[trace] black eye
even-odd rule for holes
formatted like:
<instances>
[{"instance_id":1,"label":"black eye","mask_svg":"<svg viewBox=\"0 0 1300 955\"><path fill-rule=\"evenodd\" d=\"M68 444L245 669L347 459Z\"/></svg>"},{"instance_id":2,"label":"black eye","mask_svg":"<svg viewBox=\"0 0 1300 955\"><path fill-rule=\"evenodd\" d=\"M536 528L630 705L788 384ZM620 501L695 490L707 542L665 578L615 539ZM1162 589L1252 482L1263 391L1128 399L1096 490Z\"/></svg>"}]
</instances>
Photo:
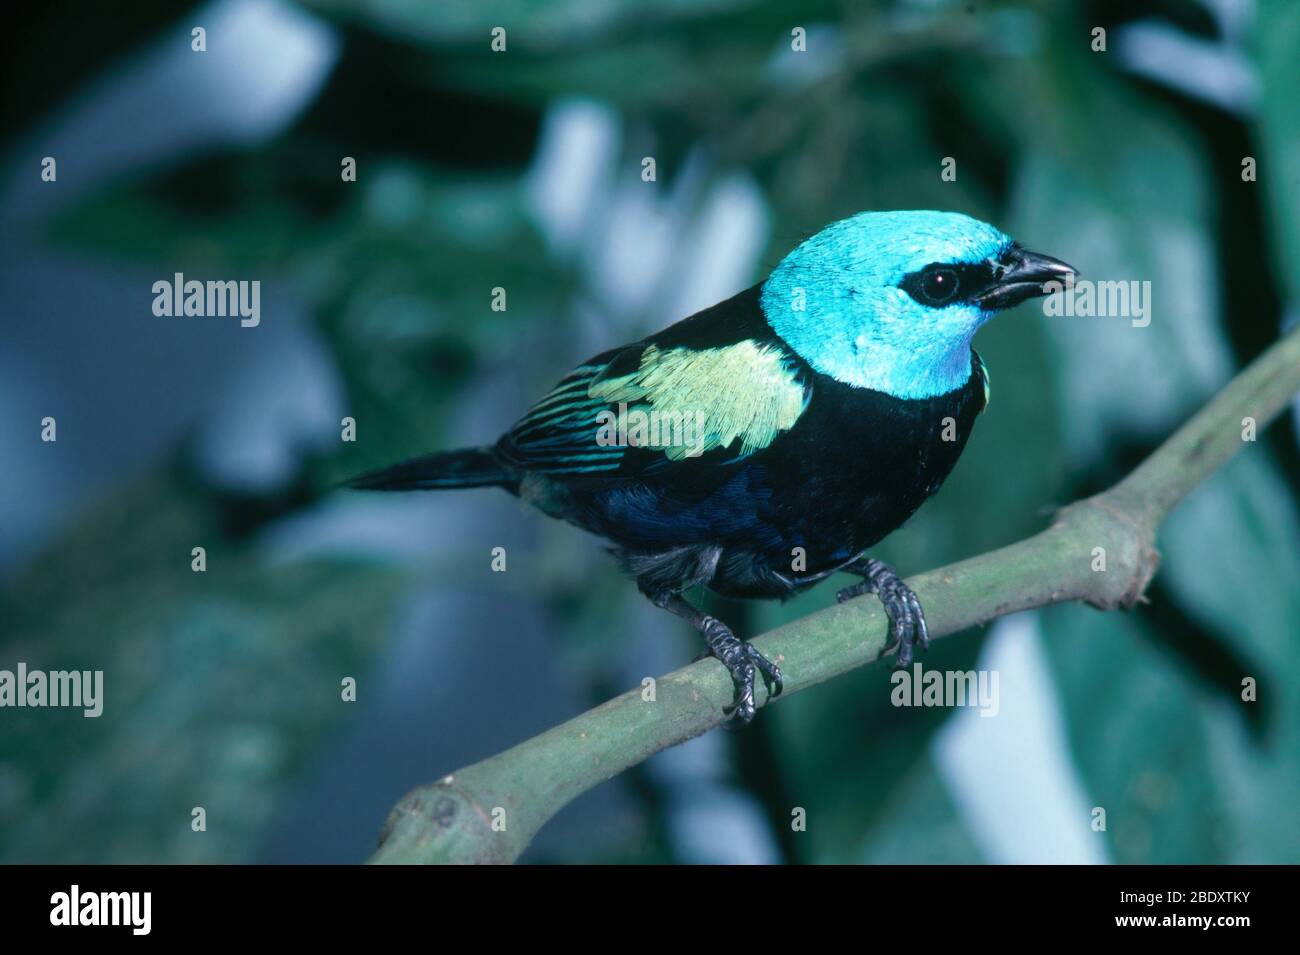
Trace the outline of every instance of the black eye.
<instances>
[{"instance_id":1,"label":"black eye","mask_svg":"<svg viewBox=\"0 0 1300 955\"><path fill-rule=\"evenodd\" d=\"M970 303L996 280L993 262L973 263L932 263L906 275L899 284L900 288L919 304L936 309L962 302Z\"/></svg>"},{"instance_id":2,"label":"black eye","mask_svg":"<svg viewBox=\"0 0 1300 955\"><path fill-rule=\"evenodd\" d=\"M954 298L958 291L960 283L958 275L954 269L943 267L927 267L921 274L920 290L925 298L934 304L942 304Z\"/></svg>"}]
</instances>

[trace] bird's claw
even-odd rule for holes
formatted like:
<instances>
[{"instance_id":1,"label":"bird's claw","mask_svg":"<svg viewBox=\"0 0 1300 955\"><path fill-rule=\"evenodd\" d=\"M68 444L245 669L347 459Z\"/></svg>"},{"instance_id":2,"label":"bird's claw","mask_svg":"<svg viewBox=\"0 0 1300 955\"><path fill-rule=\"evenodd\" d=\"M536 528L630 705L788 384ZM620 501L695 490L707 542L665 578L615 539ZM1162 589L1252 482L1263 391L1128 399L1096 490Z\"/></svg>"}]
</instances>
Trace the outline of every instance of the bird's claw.
<instances>
[{"instance_id":1,"label":"bird's claw","mask_svg":"<svg viewBox=\"0 0 1300 955\"><path fill-rule=\"evenodd\" d=\"M889 621L889 641L881 653L897 649L895 669L903 669L910 666L913 660L915 647L919 646L922 651L928 650L930 643L927 624L918 597L891 568L879 562L872 562L871 575L837 593L837 601L841 603L865 594L878 594Z\"/></svg>"},{"instance_id":2,"label":"bird's claw","mask_svg":"<svg viewBox=\"0 0 1300 955\"><path fill-rule=\"evenodd\" d=\"M836 595L837 603L843 603L856 597L875 592L873 587L867 580L862 580L848 587L843 588L838 591Z\"/></svg>"},{"instance_id":3,"label":"bird's claw","mask_svg":"<svg viewBox=\"0 0 1300 955\"><path fill-rule=\"evenodd\" d=\"M731 717L731 726L746 726L755 716L754 681L756 671L761 674L770 700L783 692L783 680L779 667L754 647L736 637L725 624L715 618L707 618L703 630L711 654L725 666L732 677L735 693L733 703L726 711Z\"/></svg>"},{"instance_id":4,"label":"bird's claw","mask_svg":"<svg viewBox=\"0 0 1300 955\"><path fill-rule=\"evenodd\" d=\"M913 660L915 647L919 646L922 651L928 650L930 643L926 621L917 595L895 575L892 580L886 580L879 585L878 593L890 622L890 642L885 651L897 648L895 669L904 669L910 666Z\"/></svg>"},{"instance_id":5,"label":"bird's claw","mask_svg":"<svg viewBox=\"0 0 1300 955\"><path fill-rule=\"evenodd\" d=\"M756 648L748 642L742 642L742 646L746 654L762 676L770 699L780 695L784 688L782 675L778 665L766 657Z\"/></svg>"}]
</instances>

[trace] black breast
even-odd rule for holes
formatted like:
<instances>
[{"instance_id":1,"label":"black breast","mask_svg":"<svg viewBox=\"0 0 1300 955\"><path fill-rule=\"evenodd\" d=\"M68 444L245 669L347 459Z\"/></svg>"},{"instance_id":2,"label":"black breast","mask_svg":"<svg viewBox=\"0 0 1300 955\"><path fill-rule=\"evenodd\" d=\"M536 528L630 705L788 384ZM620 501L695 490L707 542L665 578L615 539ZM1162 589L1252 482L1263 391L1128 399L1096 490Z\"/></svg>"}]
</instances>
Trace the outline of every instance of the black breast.
<instances>
[{"instance_id":1,"label":"black breast","mask_svg":"<svg viewBox=\"0 0 1300 955\"><path fill-rule=\"evenodd\" d=\"M760 455L763 482L772 492L762 503L762 517L777 533L779 544L763 556L788 570L791 547L805 547L810 574L838 564L868 548L902 524L941 486L958 459L985 400L983 372L976 357L975 370L965 387L931 399L905 400L867 389L854 388L818 374L811 402L795 428L780 437Z\"/></svg>"}]
</instances>

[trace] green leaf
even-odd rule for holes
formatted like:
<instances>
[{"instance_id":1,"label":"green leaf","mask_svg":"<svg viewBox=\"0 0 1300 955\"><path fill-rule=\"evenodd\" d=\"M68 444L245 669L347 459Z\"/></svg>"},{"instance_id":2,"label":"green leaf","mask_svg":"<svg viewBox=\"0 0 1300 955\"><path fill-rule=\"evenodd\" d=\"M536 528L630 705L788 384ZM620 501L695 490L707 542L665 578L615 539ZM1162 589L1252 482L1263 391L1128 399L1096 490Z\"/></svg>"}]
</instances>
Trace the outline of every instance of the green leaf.
<instances>
[{"instance_id":1,"label":"green leaf","mask_svg":"<svg viewBox=\"0 0 1300 955\"><path fill-rule=\"evenodd\" d=\"M1161 533L1162 579L1179 603L1206 623L1244 669L1226 675L1233 694L1219 696L1208 742L1219 780L1232 813L1232 862L1293 863L1300 859L1300 832L1295 825L1294 793L1300 792L1300 700L1290 689L1300 683L1300 660L1295 647L1296 621L1300 619L1300 590L1274 582L1300 580L1300 559L1295 546L1300 537L1300 515L1286 485L1263 446L1250 446L1201 487L1171 515ZM1243 700L1244 681L1254 683L1256 700ZM1253 717L1259 729L1250 733L1248 717Z\"/></svg>"},{"instance_id":2,"label":"green leaf","mask_svg":"<svg viewBox=\"0 0 1300 955\"><path fill-rule=\"evenodd\" d=\"M967 831L931 760L927 758L919 760L893 793L882 819L870 833L861 856L854 861L866 864L969 865L984 862L982 855Z\"/></svg>"},{"instance_id":3,"label":"green leaf","mask_svg":"<svg viewBox=\"0 0 1300 955\"><path fill-rule=\"evenodd\" d=\"M1125 864L1208 864L1228 862L1233 838L1231 817L1209 748L1210 736L1225 719L1202 685L1144 638L1140 621L1113 613L1104 614L1079 606L1060 606L1042 612L1044 642L1064 706L1071 747L1092 806L1105 810L1106 834L1114 861Z\"/></svg>"},{"instance_id":4,"label":"green leaf","mask_svg":"<svg viewBox=\"0 0 1300 955\"><path fill-rule=\"evenodd\" d=\"M1300 301L1300 100L1295 95L1296 65L1300 60L1300 7L1288 0L1261 0L1255 16L1254 54L1259 73L1261 95L1257 117L1258 137L1263 149L1258 159L1258 181L1270 199L1264 204L1267 219L1275 237L1276 271L1288 290L1292 302Z\"/></svg>"}]
</instances>

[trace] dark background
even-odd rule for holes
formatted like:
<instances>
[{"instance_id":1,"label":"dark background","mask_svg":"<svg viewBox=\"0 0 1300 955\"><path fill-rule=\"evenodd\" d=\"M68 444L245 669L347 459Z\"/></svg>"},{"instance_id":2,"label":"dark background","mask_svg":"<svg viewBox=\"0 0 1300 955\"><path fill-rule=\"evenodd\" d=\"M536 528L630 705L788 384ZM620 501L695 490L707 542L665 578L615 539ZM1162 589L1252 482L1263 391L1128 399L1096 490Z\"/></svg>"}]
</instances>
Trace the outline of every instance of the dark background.
<instances>
[{"instance_id":1,"label":"dark background","mask_svg":"<svg viewBox=\"0 0 1300 955\"><path fill-rule=\"evenodd\" d=\"M1040 528L1051 509L1119 477L1280 333L1300 277L1300 4L1289 1L776 3L763 0L424 3L388 1L146 3L20 3L10 10L0 202L0 668L104 669L105 712L0 709L0 862L361 861L390 807L406 789L496 752L697 654L697 637L638 597L594 541L493 491L380 498L331 490L343 476L431 449L489 441L578 360L676 320L759 280L798 240L862 209L937 208L969 212L1100 279L1152 281L1152 321L1048 317L1029 304L991 324L976 340L992 375L992 402L952 480L879 554L908 574L1003 545ZM1300 457L1291 414L1189 498L1162 532L1163 565L1146 605L1127 615L1061 606L941 641L926 664L999 671L1000 714L892 708L884 664L782 701L744 734L716 733L660 756L576 802L537 838L530 861L1300 862L1295 796L1300 789ZM180 271L188 278L260 280L262 322L153 316L151 285ZM833 601L833 582L787 605L716 605L743 633L756 633ZM41 157L58 159L58 182L40 181ZM57 417L58 443L39 441L44 416ZM190 549L207 548L208 572L191 573ZM357 419L357 443L339 441L343 415ZM359 680L358 702L339 701L345 676ZM341 157L356 157L358 181L340 181ZM495 546L508 548L508 572L490 572ZM641 157L656 157L657 182L641 181ZM1246 676L1259 681L1258 703L1239 699ZM207 809L207 832L190 831L192 807ZM494 26L507 28L507 52L489 50ZM793 27L807 28L807 52L790 51ZM1259 181L1241 181L1244 156L1257 159ZM792 808L807 810L807 832L790 831ZM206 28L207 52L191 51L192 27ZM489 308L495 286L507 288L507 311ZM1107 831L1091 830L1093 806L1107 810ZM940 180L942 158L956 159L956 181ZM1093 28L1106 29L1107 51L1091 50Z\"/></svg>"}]
</instances>

